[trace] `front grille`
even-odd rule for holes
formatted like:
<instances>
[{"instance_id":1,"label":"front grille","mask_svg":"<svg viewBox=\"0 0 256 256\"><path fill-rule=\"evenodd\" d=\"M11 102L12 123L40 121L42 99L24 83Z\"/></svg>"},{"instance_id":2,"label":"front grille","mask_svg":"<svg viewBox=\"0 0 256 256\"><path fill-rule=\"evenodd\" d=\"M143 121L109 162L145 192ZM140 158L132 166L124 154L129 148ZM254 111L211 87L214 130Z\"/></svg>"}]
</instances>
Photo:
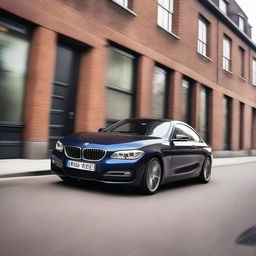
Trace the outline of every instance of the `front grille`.
<instances>
[{"instance_id":1,"label":"front grille","mask_svg":"<svg viewBox=\"0 0 256 256\"><path fill-rule=\"evenodd\" d=\"M106 153L106 151L101 149L90 148L87 148L83 149L83 158L86 160L97 160L95 161L103 159Z\"/></svg>"},{"instance_id":2,"label":"front grille","mask_svg":"<svg viewBox=\"0 0 256 256\"><path fill-rule=\"evenodd\" d=\"M80 147L72 146L65 146L65 152L66 156L71 157L69 158L80 159L81 157L81 149Z\"/></svg>"}]
</instances>

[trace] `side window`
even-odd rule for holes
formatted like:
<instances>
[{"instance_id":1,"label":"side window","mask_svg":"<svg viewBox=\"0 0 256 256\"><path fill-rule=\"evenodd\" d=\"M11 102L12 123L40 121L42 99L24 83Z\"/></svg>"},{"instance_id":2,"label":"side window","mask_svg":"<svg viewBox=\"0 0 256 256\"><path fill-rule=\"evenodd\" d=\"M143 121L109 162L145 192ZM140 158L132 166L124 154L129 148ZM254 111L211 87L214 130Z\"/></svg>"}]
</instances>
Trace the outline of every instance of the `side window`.
<instances>
[{"instance_id":1,"label":"side window","mask_svg":"<svg viewBox=\"0 0 256 256\"><path fill-rule=\"evenodd\" d=\"M191 129L187 126L182 124L177 124L175 128L175 130L172 137L174 139L176 138L177 134L182 135L189 137L189 140L192 141L198 142L200 141L200 137Z\"/></svg>"}]
</instances>

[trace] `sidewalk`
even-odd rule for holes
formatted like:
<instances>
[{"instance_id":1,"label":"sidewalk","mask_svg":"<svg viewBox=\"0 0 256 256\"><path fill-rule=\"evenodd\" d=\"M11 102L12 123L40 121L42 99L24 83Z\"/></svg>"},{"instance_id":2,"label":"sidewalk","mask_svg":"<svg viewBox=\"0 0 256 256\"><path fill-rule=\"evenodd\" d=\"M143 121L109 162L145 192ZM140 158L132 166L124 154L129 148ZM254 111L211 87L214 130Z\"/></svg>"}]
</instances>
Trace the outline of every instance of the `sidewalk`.
<instances>
[{"instance_id":1,"label":"sidewalk","mask_svg":"<svg viewBox=\"0 0 256 256\"><path fill-rule=\"evenodd\" d=\"M50 169L50 159L37 160L25 159L3 159L5 160L0 160L0 178L11 177L27 176L46 175L51 174ZM230 165L247 163L251 162L255 162L256 164L256 156L251 156L253 157L244 157L222 158L214 158L213 163L213 167L224 166Z\"/></svg>"}]
</instances>

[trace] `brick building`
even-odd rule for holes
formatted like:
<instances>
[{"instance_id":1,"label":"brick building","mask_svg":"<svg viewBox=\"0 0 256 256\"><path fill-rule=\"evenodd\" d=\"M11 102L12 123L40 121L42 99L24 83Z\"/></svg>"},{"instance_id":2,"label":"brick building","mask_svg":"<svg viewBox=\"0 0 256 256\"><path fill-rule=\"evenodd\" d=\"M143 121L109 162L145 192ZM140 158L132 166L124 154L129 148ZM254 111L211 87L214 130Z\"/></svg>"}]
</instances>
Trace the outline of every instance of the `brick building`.
<instances>
[{"instance_id":1,"label":"brick building","mask_svg":"<svg viewBox=\"0 0 256 256\"><path fill-rule=\"evenodd\" d=\"M156 117L183 120L194 126L218 154L255 154L256 144L256 45L251 39L251 29L246 15L234 0L71 0L0 0L0 158L45 158L57 139L75 131L94 131L123 118L134 117Z\"/></svg>"}]
</instances>

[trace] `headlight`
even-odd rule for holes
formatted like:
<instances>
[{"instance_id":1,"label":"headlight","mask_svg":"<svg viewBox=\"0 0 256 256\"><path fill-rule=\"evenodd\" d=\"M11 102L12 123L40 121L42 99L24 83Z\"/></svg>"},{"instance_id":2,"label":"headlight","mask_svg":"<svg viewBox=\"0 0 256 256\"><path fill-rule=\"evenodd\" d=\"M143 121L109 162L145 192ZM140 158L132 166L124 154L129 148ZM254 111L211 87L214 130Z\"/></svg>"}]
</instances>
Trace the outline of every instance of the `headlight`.
<instances>
[{"instance_id":1,"label":"headlight","mask_svg":"<svg viewBox=\"0 0 256 256\"><path fill-rule=\"evenodd\" d=\"M58 140L55 146L55 149L60 152L64 151L63 150L63 143L59 141Z\"/></svg>"},{"instance_id":2,"label":"headlight","mask_svg":"<svg viewBox=\"0 0 256 256\"><path fill-rule=\"evenodd\" d=\"M114 152L111 156L111 158L118 159L127 159L129 160L138 159L144 155L144 152L140 150L128 150L124 151L120 151Z\"/></svg>"}]
</instances>

